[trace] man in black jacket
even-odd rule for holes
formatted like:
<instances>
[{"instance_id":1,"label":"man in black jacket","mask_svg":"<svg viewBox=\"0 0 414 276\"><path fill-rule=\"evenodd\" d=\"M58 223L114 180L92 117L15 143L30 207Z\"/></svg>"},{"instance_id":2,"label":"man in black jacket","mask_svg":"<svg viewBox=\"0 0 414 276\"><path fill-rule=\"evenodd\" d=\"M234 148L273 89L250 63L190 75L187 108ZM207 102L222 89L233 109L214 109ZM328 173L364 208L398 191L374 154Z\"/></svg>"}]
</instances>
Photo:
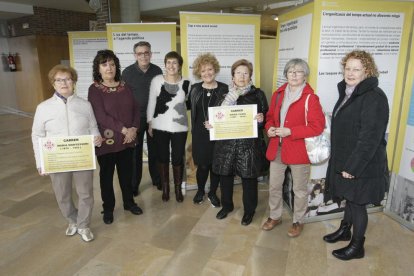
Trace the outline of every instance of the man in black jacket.
<instances>
[{"instance_id":1,"label":"man in black jacket","mask_svg":"<svg viewBox=\"0 0 414 276\"><path fill-rule=\"evenodd\" d=\"M139 195L139 187L142 176L142 163L143 149L144 133L146 132L148 152L148 166L153 185L160 189L161 187L160 177L156 165L156 159L153 138L148 133L148 127L146 115L150 85L153 77L162 73L161 68L151 62L152 53L150 43L144 41L140 41L134 45L133 49L136 62L125 68L122 73L122 78L132 90L136 101L140 104L141 119L140 128L137 134L137 145L134 152L134 167L132 185L134 196Z\"/></svg>"}]
</instances>

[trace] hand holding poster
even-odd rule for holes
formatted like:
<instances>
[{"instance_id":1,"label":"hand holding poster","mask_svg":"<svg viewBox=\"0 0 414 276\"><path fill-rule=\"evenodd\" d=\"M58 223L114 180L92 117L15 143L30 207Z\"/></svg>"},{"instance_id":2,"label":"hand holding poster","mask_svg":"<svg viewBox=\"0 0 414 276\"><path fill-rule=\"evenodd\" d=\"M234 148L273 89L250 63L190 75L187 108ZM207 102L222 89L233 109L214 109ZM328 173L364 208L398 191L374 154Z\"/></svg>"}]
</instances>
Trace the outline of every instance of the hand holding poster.
<instances>
[{"instance_id":1,"label":"hand holding poster","mask_svg":"<svg viewBox=\"0 0 414 276\"><path fill-rule=\"evenodd\" d=\"M83 135L81 136L51 137L46 137L39 140L39 144L41 163L41 170L43 174L73 171L92 170L96 168L94 137L91 135Z\"/></svg>"},{"instance_id":2,"label":"hand holding poster","mask_svg":"<svg viewBox=\"0 0 414 276\"><path fill-rule=\"evenodd\" d=\"M224 140L229 139L252 138L258 137L257 126L257 120L254 118L257 114L257 105L238 105L234 106L225 106L209 107L208 111L210 120L209 122L213 127L210 131L210 140Z\"/></svg>"}]
</instances>

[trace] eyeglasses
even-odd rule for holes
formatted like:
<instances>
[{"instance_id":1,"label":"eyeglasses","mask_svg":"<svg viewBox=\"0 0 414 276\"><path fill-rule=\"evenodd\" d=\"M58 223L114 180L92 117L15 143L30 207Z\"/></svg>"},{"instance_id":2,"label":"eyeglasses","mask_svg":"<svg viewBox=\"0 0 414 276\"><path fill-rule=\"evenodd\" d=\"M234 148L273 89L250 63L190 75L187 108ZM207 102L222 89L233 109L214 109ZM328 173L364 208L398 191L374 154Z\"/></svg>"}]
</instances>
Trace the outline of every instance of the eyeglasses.
<instances>
[{"instance_id":1,"label":"eyeglasses","mask_svg":"<svg viewBox=\"0 0 414 276\"><path fill-rule=\"evenodd\" d=\"M145 51L147 52L140 52L134 53L139 57L143 57L143 56L147 57L150 56L151 52Z\"/></svg>"},{"instance_id":2,"label":"eyeglasses","mask_svg":"<svg viewBox=\"0 0 414 276\"><path fill-rule=\"evenodd\" d=\"M288 70L287 75L294 76L292 75L298 76L302 76L306 73L303 71L289 71Z\"/></svg>"},{"instance_id":3,"label":"eyeglasses","mask_svg":"<svg viewBox=\"0 0 414 276\"><path fill-rule=\"evenodd\" d=\"M357 68L350 68L346 67L344 70L346 71L344 72L351 73L349 72L355 73L359 73L363 71L363 69Z\"/></svg>"},{"instance_id":4,"label":"eyeglasses","mask_svg":"<svg viewBox=\"0 0 414 276\"><path fill-rule=\"evenodd\" d=\"M54 82L60 84L67 83L71 83L72 81L72 79L71 78L63 79L57 78L59 79L55 79Z\"/></svg>"}]
</instances>

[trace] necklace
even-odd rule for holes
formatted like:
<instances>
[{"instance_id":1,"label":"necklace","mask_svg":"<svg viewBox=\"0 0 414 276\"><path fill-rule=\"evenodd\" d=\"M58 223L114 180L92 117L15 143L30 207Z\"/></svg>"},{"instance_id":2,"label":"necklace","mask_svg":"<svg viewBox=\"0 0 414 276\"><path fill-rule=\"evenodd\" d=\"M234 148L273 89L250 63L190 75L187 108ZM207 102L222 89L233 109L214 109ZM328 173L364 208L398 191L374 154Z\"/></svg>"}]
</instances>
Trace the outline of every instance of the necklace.
<instances>
[{"instance_id":1,"label":"necklace","mask_svg":"<svg viewBox=\"0 0 414 276\"><path fill-rule=\"evenodd\" d=\"M209 88L202 86L203 90L204 90L208 93L206 93L207 97L210 97L211 96L213 92L217 87L210 88ZM215 85L217 86L217 83L213 83L213 87Z\"/></svg>"},{"instance_id":2,"label":"necklace","mask_svg":"<svg viewBox=\"0 0 414 276\"><path fill-rule=\"evenodd\" d=\"M203 123L204 125L207 120L208 122L208 107L210 107L210 104L212 98L214 98L209 96L214 95L215 89L216 88L210 89L203 88L202 103L202 109L204 117L204 123ZM204 94L205 95L210 98L209 99L207 105L207 116L206 114L206 110L204 102L205 102L205 98Z\"/></svg>"}]
</instances>

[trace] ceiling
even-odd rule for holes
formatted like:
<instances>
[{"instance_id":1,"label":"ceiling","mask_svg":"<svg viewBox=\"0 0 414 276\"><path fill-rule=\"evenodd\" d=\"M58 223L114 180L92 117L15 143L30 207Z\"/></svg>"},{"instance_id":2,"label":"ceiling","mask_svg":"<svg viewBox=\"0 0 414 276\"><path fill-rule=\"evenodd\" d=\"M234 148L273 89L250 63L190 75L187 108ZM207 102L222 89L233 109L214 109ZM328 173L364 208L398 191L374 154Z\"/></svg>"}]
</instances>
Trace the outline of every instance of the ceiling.
<instances>
[{"instance_id":1,"label":"ceiling","mask_svg":"<svg viewBox=\"0 0 414 276\"><path fill-rule=\"evenodd\" d=\"M295 6L310 0L295 0L291 1L281 0L189 0L135 0L140 1L141 11L141 20L144 22L179 22L179 11L238 13L257 14L261 14L261 35L273 37L276 33L277 21L273 20L274 17L283 13ZM93 13L86 0L0 0L0 20L6 20L20 17L30 15L30 10L34 6L58 9ZM110 0L112 6L118 2L123 0Z\"/></svg>"}]
</instances>

